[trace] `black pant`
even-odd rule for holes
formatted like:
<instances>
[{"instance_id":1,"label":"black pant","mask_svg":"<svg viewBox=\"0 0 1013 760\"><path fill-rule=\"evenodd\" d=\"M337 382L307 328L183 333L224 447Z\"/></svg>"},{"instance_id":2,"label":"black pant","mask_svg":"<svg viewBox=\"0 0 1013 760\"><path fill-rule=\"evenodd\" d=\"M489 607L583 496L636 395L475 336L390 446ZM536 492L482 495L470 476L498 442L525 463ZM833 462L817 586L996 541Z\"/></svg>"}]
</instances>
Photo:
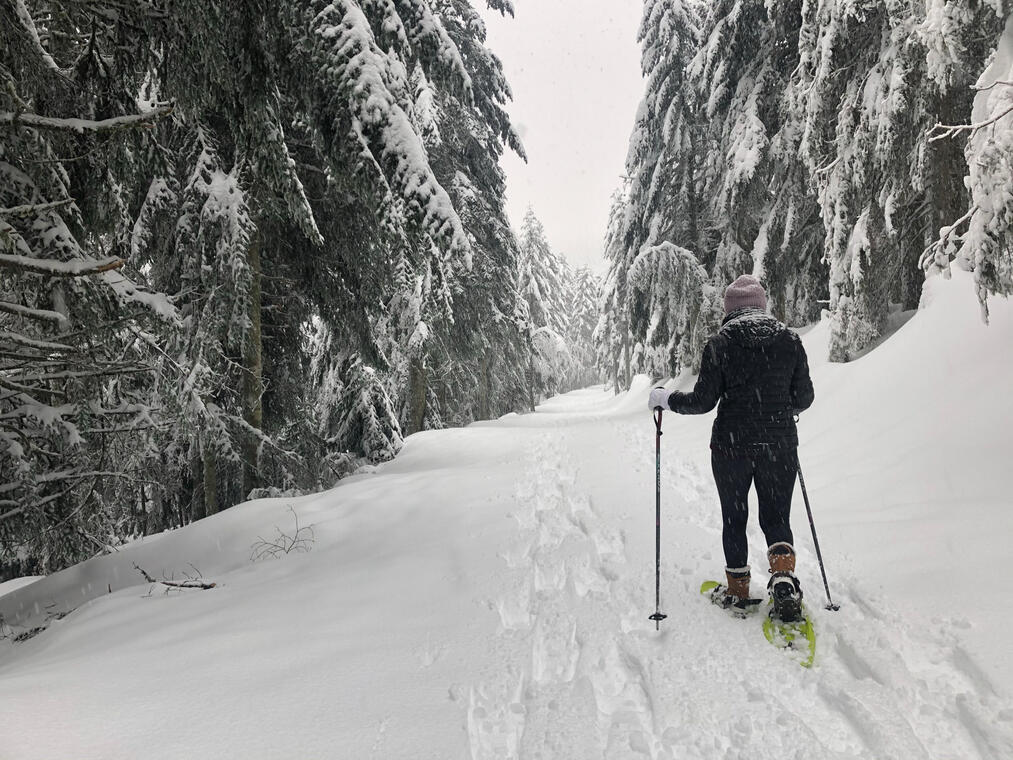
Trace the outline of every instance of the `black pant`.
<instances>
[{"instance_id":1,"label":"black pant","mask_svg":"<svg viewBox=\"0 0 1013 760\"><path fill-rule=\"evenodd\" d=\"M748 513L748 492L751 484L755 483L759 506L759 523L769 546L778 542L794 543L789 521L792 495L798 467L797 450L793 448L780 449L769 448L755 452L743 453L712 450L712 468L721 504L723 521L723 543L726 567L734 569L746 567L748 559L746 532Z\"/></svg>"}]
</instances>

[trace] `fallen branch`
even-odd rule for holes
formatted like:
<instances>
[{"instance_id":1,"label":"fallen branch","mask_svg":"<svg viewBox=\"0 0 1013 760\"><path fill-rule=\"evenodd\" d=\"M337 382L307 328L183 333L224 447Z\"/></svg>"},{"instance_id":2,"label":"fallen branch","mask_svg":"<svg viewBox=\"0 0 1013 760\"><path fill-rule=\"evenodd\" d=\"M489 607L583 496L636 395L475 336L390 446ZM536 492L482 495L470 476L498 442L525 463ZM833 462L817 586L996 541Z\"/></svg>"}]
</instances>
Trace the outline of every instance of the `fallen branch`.
<instances>
[{"instance_id":1,"label":"fallen branch","mask_svg":"<svg viewBox=\"0 0 1013 760\"><path fill-rule=\"evenodd\" d=\"M147 582L154 584L161 584L171 588L192 589L196 589L207 590L215 588L217 584L213 582L208 583L204 581L200 577L187 579L186 581L162 580L157 580L135 563L134 568L140 572Z\"/></svg>"}]
</instances>

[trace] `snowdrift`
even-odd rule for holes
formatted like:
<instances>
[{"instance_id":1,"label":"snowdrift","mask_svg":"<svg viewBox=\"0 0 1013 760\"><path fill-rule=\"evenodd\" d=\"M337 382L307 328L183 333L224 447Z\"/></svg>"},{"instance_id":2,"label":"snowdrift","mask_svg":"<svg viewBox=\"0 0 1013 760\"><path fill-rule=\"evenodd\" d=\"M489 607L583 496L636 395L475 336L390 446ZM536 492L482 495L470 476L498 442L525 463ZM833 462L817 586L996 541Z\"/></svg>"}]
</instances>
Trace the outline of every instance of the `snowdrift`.
<instances>
[{"instance_id":1,"label":"snowdrift","mask_svg":"<svg viewBox=\"0 0 1013 760\"><path fill-rule=\"evenodd\" d=\"M1013 419L1013 303L992 301L990 326L983 325L968 275L956 272L953 280L929 280L921 309L871 352L847 366L827 363L825 324L804 333L818 399L800 423L801 457L838 613L827 612L800 494L793 514L800 573L819 636L816 666L808 672L764 642L757 621L733 621L698 596L700 582L721 573L720 521L706 447L711 417L663 417L663 609L669 616L658 634L648 619L654 600L654 426L645 404L648 378L618 398L594 388L551 399L533 414L411 436L398 459L310 497L252 501L183 529L143 540L47 578L0 587L0 759L222 758L779 758L1013 758L1013 705L1007 631L1013 619L1013 588L995 573L1010 563L1013 520L1010 423ZM295 532L295 518L309 533L298 551L253 562L257 541ZM146 582L137 567L158 579L201 577L216 584L211 590L177 590ZM749 531L754 578L762 578L763 545L754 517ZM671 387L690 387L694 378L681 377Z\"/></svg>"}]
</instances>

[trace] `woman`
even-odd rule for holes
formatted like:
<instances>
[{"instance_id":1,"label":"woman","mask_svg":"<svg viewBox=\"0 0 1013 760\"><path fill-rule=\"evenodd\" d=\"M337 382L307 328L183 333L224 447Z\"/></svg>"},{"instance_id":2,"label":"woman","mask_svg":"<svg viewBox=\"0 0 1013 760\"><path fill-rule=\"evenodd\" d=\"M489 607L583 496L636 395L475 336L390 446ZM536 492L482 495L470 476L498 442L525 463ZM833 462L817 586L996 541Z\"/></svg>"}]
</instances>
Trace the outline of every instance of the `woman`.
<instances>
[{"instance_id":1,"label":"woman","mask_svg":"<svg viewBox=\"0 0 1013 760\"><path fill-rule=\"evenodd\" d=\"M744 607L750 602L750 572L747 559L748 488L755 484L759 505L759 522L766 539L771 577L768 588L775 605L775 614L785 620L796 619L801 610L801 591L795 573L795 553L789 520L792 494L798 468L795 416L813 403L814 395L805 352L799 337L766 312L766 293L757 278L744 274L725 289L724 318L720 330L705 346L699 377L692 392L685 393L657 388L650 393L650 409L667 408L681 414L703 414L719 405L711 436L712 468L722 508L727 587L722 604Z\"/></svg>"}]
</instances>

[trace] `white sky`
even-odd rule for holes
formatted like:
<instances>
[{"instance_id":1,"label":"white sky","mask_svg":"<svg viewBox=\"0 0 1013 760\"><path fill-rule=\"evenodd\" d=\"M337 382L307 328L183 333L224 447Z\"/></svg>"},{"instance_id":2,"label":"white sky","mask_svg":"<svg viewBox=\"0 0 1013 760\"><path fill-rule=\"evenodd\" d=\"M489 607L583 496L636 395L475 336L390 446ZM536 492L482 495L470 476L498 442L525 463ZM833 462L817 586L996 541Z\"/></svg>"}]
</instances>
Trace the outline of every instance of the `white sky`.
<instances>
[{"instance_id":1,"label":"white sky","mask_svg":"<svg viewBox=\"0 0 1013 760\"><path fill-rule=\"evenodd\" d=\"M518 229L529 204L545 226L550 245L573 263L603 270L602 248L612 193L619 186L634 118L644 88L640 72L640 48L635 40L642 10L641 0L515 0L516 17L511 19L486 10L482 0L475 0L488 25L488 46L501 59L515 99L507 108L529 156L527 165L509 151L501 163L507 175L507 210L511 223Z\"/></svg>"}]
</instances>

